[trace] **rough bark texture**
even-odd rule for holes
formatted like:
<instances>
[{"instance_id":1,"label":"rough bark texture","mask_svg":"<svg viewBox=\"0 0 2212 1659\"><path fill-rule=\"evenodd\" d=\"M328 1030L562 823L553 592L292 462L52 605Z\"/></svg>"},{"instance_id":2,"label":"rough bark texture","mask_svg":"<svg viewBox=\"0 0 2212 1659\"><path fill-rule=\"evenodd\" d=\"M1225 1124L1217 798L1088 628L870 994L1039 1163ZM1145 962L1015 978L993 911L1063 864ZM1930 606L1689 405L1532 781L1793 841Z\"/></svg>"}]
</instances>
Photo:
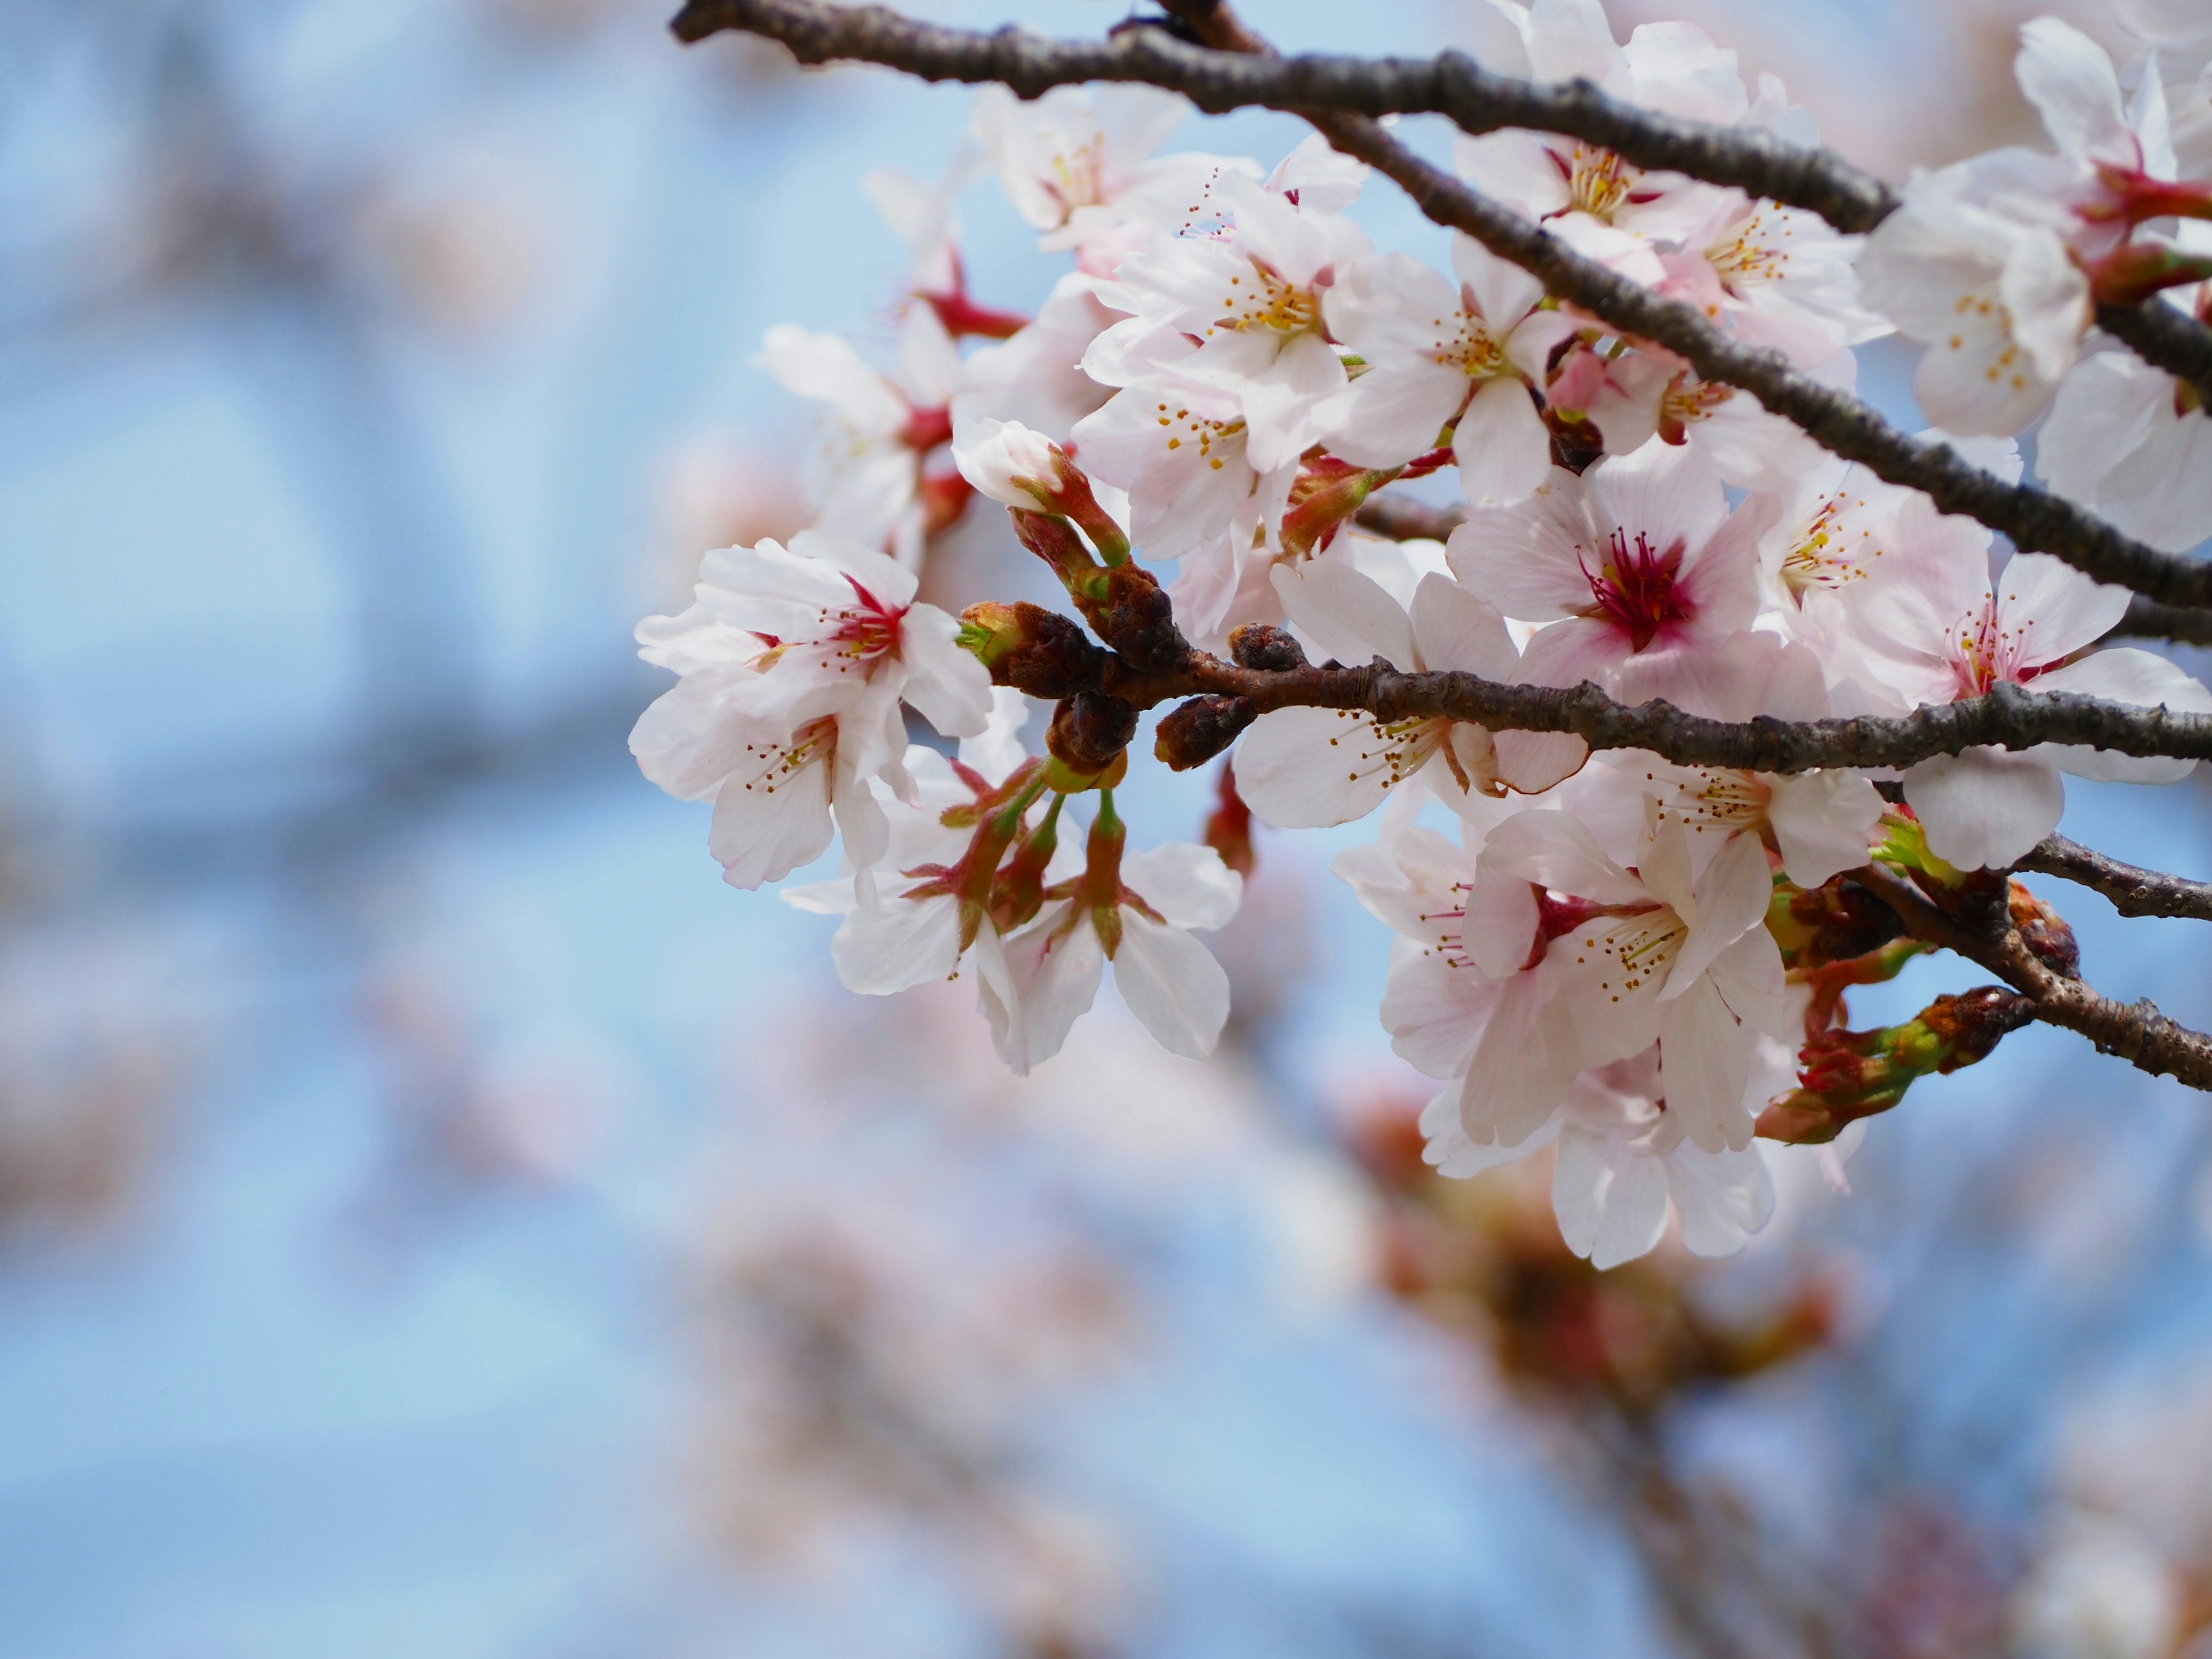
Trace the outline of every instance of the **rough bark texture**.
<instances>
[{"instance_id":1,"label":"rough bark texture","mask_svg":"<svg viewBox=\"0 0 2212 1659\"><path fill-rule=\"evenodd\" d=\"M2040 844L2016 866L2021 870L2048 874L2093 889L2106 898L2122 915L2180 917L2212 921L2212 884L2138 867L2116 860L2063 836L2053 835Z\"/></svg>"}]
</instances>

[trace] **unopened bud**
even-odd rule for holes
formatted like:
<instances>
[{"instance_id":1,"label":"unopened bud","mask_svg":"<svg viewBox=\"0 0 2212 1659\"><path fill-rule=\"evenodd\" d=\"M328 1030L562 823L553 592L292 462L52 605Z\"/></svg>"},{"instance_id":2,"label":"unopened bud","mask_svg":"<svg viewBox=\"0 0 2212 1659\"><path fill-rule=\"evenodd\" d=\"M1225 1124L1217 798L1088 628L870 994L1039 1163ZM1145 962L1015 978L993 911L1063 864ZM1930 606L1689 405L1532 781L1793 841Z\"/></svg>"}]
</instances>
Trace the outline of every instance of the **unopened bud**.
<instances>
[{"instance_id":1,"label":"unopened bud","mask_svg":"<svg viewBox=\"0 0 2212 1659\"><path fill-rule=\"evenodd\" d=\"M2008 884L2008 919L2026 947L2051 969L2069 980L2079 977L2080 957L2078 944L2069 922L2021 884L2014 880Z\"/></svg>"},{"instance_id":2,"label":"unopened bud","mask_svg":"<svg viewBox=\"0 0 2212 1659\"><path fill-rule=\"evenodd\" d=\"M1019 423L985 419L963 425L954 442L954 457L963 476L981 492L1012 509L1041 513L1072 521L1090 538L1103 562L1111 566L1127 561L1130 552L1126 532L1097 501L1090 480L1065 450L1044 435Z\"/></svg>"},{"instance_id":3,"label":"unopened bud","mask_svg":"<svg viewBox=\"0 0 2212 1659\"><path fill-rule=\"evenodd\" d=\"M1304 466L1292 486L1279 532L1285 551L1303 557L1328 544L1342 524L1354 516L1375 486L1390 475L1353 466L1332 457L1322 456Z\"/></svg>"},{"instance_id":4,"label":"unopened bud","mask_svg":"<svg viewBox=\"0 0 2212 1659\"><path fill-rule=\"evenodd\" d=\"M1851 1121L1892 1109L1921 1076L1949 1073L1985 1059L2002 1037L2033 1017L2033 1004L2002 987L1985 987L1967 993L1940 996L1911 1022L1869 1031L1826 1030L1809 1039L1800 1052L1800 1087L1772 1102L1757 1121L1760 1137L1793 1144L1822 1144L1832 1140Z\"/></svg>"},{"instance_id":5,"label":"unopened bud","mask_svg":"<svg viewBox=\"0 0 2212 1659\"><path fill-rule=\"evenodd\" d=\"M991 672L994 683L1012 687L1040 698L1060 699L1094 685L1105 666L1105 654L1073 620L1024 600L1011 605L990 601L970 606L961 616L960 643L978 658Z\"/></svg>"},{"instance_id":6,"label":"unopened bud","mask_svg":"<svg viewBox=\"0 0 2212 1659\"><path fill-rule=\"evenodd\" d=\"M1087 691L1064 699L1055 709L1046 738L1048 752L1077 775L1097 776L1123 755L1138 726L1139 712L1134 706L1114 697Z\"/></svg>"},{"instance_id":7,"label":"unopened bud","mask_svg":"<svg viewBox=\"0 0 2212 1659\"><path fill-rule=\"evenodd\" d=\"M1308 666L1307 658L1297 640L1285 629L1266 623L1245 623L1233 629L1227 639L1232 658L1240 667L1260 672L1288 672Z\"/></svg>"},{"instance_id":8,"label":"unopened bud","mask_svg":"<svg viewBox=\"0 0 2212 1659\"><path fill-rule=\"evenodd\" d=\"M1175 623L1172 603L1152 573L1129 563L1114 567L1108 574L1103 599L1090 599L1079 594L1076 600L1096 633L1140 672L1170 672L1186 665L1193 651Z\"/></svg>"},{"instance_id":9,"label":"unopened bud","mask_svg":"<svg viewBox=\"0 0 2212 1659\"><path fill-rule=\"evenodd\" d=\"M1127 774L1127 752L1124 749L1103 771L1091 774L1072 767L1055 756L1048 756L1042 763L1042 774L1047 787L1065 796L1099 789L1111 789L1119 786Z\"/></svg>"},{"instance_id":10,"label":"unopened bud","mask_svg":"<svg viewBox=\"0 0 2212 1659\"><path fill-rule=\"evenodd\" d=\"M1257 716L1257 709L1249 698L1209 694L1190 698L1162 719L1157 729L1155 756L1176 771L1188 770L1206 763L1228 748Z\"/></svg>"}]
</instances>

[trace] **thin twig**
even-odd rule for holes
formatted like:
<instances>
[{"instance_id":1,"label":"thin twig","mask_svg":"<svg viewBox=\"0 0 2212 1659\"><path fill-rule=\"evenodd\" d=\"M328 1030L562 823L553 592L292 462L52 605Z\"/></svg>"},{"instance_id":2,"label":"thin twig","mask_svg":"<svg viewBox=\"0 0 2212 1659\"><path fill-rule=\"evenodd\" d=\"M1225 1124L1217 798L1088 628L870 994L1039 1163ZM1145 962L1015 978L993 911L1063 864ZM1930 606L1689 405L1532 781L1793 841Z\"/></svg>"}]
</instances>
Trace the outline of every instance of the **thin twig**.
<instances>
[{"instance_id":1,"label":"thin twig","mask_svg":"<svg viewBox=\"0 0 2212 1659\"><path fill-rule=\"evenodd\" d=\"M2012 929L1988 936L1947 915L1911 884L1878 866L1871 866L1853 875L1896 910L1911 936L1953 951L1994 972L2033 1003L2036 1018L2087 1036L2100 1051L2121 1056L2151 1075L2170 1074L2189 1087L2212 1090L2212 1037L2176 1024L2146 1000L2126 1005L2101 995L2078 980L2061 976L2033 955Z\"/></svg>"},{"instance_id":2,"label":"thin twig","mask_svg":"<svg viewBox=\"0 0 2212 1659\"><path fill-rule=\"evenodd\" d=\"M1273 56L1222 6L1170 4L1167 8L1208 44L1191 45L1159 28L1125 27L1105 42L1054 40L1012 26L988 34L931 26L878 6L830 7L811 0L690 0L671 27L687 43L728 28L776 38L805 64L848 59L881 64L927 79L1001 82L1027 99L1060 85L1104 81L1136 82L1175 88L1209 113L1249 106L1374 117L1395 113L1441 113L1471 135L1516 127L1559 133L1610 149L1639 167L1677 172L1816 213L1844 232L1869 231L1898 206L1898 194L1883 181L1826 149L1790 145L1764 129L1684 121L1613 100L1586 79L1545 85L1491 72L1456 51L1430 58L1363 58L1338 55ZM2138 307L2100 307L2098 322L2152 364L2194 384L2212 404L2212 331L2154 299Z\"/></svg>"},{"instance_id":3,"label":"thin twig","mask_svg":"<svg viewBox=\"0 0 2212 1659\"><path fill-rule=\"evenodd\" d=\"M1357 511L1354 522L1363 530L1389 540L1446 539L1465 518L1464 507L1433 505L1407 497L1379 495L1370 498Z\"/></svg>"},{"instance_id":4,"label":"thin twig","mask_svg":"<svg viewBox=\"0 0 2212 1659\"><path fill-rule=\"evenodd\" d=\"M2180 917L2212 921L2212 884L2135 866L2112 859L2061 836L2050 836L2018 864L2018 869L2051 875L2090 888L2105 896L2122 915Z\"/></svg>"}]
</instances>

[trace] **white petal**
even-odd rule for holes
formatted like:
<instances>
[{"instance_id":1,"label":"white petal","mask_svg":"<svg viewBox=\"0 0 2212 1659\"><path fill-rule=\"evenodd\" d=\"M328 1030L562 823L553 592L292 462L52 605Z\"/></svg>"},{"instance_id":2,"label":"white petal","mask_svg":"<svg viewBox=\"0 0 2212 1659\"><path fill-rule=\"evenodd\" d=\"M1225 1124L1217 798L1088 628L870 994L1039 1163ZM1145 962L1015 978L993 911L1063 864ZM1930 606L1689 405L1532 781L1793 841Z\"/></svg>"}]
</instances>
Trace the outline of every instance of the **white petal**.
<instances>
[{"instance_id":1,"label":"white petal","mask_svg":"<svg viewBox=\"0 0 2212 1659\"><path fill-rule=\"evenodd\" d=\"M860 994L887 995L929 981L950 977L960 958L958 902L948 895L919 902L894 897L853 909L832 941L832 956L841 979L848 989Z\"/></svg>"},{"instance_id":2,"label":"white petal","mask_svg":"<svg viewBox=\"0 0 2212 1659\"><path fill-rule=\"evenodd\" d=\"M1189 843L1172 842L1125 856L1122 866L1123 880L1173 927L1205 931L1222 927L1235 915L1242 894L1243 877L1227 867L1213 848Z\"/></svg>"},{"instance_id":3,"label":"white petal","mask_svg":"<svg viewBox=\"0 0 2212 1659\"><path fill-rule=\"evenodd\" d=\"M991 678L980 661L957 644L958 624L951 616L934 606L918 603L908 610L900 626L900 651L906 671L901 693L942 735L967 738L983 732L993 709Z\"/></svg>"},{"instance_id":4,"label":"white petal","mask_svg":"<svg viewBox=\"0 0 2212 1659\"><path fill-rule=\"evenodd\" d=\"M1104 958L1097 932L1085 915L1063 929L1068 907L1064 903L1048 906L1030 927L1005 942L1006 958L1016 990L1016 1003L999 1052L1019 1075L1059 1053L1075 1020L1092 1006L1101 981Z\"/></svg>"},{"instance_id":5,"label":"white petal","mask_svg":"<svg viewBox=\"0 0 2212 1659\"><path fill-rule=\"evenodd\" d=\"M1483 381L1455 430L1453 451L1460 467L1462 491L1472 507L1507 506L1524 500L1548 478L1551 470L1551 438L1527 386L1515 375L1503 375Z\"/></svg>"},{"instance_id":6,"label":"white petal","mask_svg":"<svg viewBox=\"0 0 2212 1659\"><path fill-rule=\"evenodd\" d=\"M1330 553L1297 565L1278 565L1272 578L1287 618L1320 643L1331 655L1350 665L1359 665L1376 655L1409 672L1419 663L1412 626L1403 608L1376 582L1358 571L1348 557Z\"/></svg>"},{"instance_id":7,"label":"white petal","mask_svg":"<svg viewBox=\"0 0 2212 1659\"><path fill-rule=\"evenodd\" d=\"M1852 771L1826 770L1767 779L1771 793L1768 814L1789 879L1803 888L1819 887L1835 874L1862 866L1867 861L1872 833L1885 808L1877 789L1863 774Z\"/></svg>"},{"instance_id":8,"label":"white petal","mask_svg":"<svg viewBox=\"0 0 2212 1659\"><path fill-rule=\"evenodd\" d=\"M1757 1147L1712 1153L1686 1143L1657 1161L1664 1164L1668 1185L1681 1218L1683 1244L1692 1254L1710 1258L1730 1255L1742 1249L1749 1236L1762 1230L1773 1213L1776 1195L1772 1176Z\"/></svg>"},{"instance_id":9,"label":"white petal","mask_svg":"<svg viewBox=\"0 0 2212 1659\"><path fill-rule=\"evenodd\" d=\"M2063 787L2055 760L2045 750L2014 753L1990 748L1975 748L1957 756L1936 757L1904 773L1905 797L1923 825L1929 847L1936 855L1960 869L1999 868L2015 862L2056 828L2065 806Z\"/></svg>"},{"instance_id":10,"label":"white petal","mask_svg":"<svg viewBox=\"0 0 2212 1659\"><path fill-rule=\"evenodd\" d=\"M832 833L829 769L816 762L792 774L760 779L733 774L717 794L708 850L724 866L726 882L749 890L777 880L827 850Z\"/></svg>"},{"instance_id":11,"label":"white petal","mask_svg":"<svg viewBox=\"0 0 2212 1659\"><path fill-rule=\"evenodd\" d=\"M1569 1249L1601 1270L1641 1256L1655 1247L1665 1231L1669 1188L1660 1159L1607 1138L1585 1133L1569 1124L1560 1133L1553 1188L1553 1201L1563 1240Z\"/></svg>"},{"instance_id":12,"label":"white petal","mask_svg":"<svg viewBox=\"0 0 2212 1659\"><path fill-rule=\"evenodd\" d=\"M1667 1108L1691 1142L1708 1152L1748 1146L1753 1133L1753 1121L1741 1103L1749 1075L1749 1034L1743 1030L1708 976L1662 1007L1661 1014L1661 1063Z\"/></svg>"},{"instance_id":13,"label":"white petal","mask_svg":"<svg viewBox=\"0 0 2212 1659\"><path fill-rule=\"evenodd\" d=\"M1237 789L1261 820L1279 828L1322 828L1357 820L1380 805L1389 790L1418 769L1407 744L1362 712L1294 707L1263 714L1243 738L1235 754Z\"/></svg>"},{"instance_id":14,"label":"white petal","mask_svg":"<svg viewBox=\"0 0 2212 1659\"><path fill-rule=\"evenodd\" d=\"M1505 981L1468 1066L1461 1091L1462 1127L1471 1140L1516 1146L1546 1126L1579 1066L1575 1036L1564 1009L1550 994L1539 973L1522 973Z\"/></svg>"},{"instance_id":15,"label":"white petal","mask_svg":"<svg viewBox=\"0 0 2212 1659\"><path fill-rule=\"evenodd\" d=\"M1510 680L1520 657L1497 610L1445 575L1433 573L1423 576L1413 599L1411 622L1420 666L1430 671L1460 670L1495 680Z\"/></svg>"},{"instance_id":16,"label":"white petal","mask_svg":"<svg viewBox=\"0 0 2212 1659\"><path fill-rule=\"evenodd\" d=\"M2124 112L2118 82L2110 56L2086 35L2056 17L2040 17L2021 27L2022 46L2014 65L2021 90L2036 106L2052 142L2063 154L2133 167L2138 160Z\"/></svg>"},{"instance_id":17,"label":"white petal","mask_svg":"<svg viewBox=\"0 0 2212 1659\"><path fill-rule=\"evenodd\" d=\"M1114 957L1116 986L1127 1005L1164 1048L1185 1059L1203 1059L1213 1050L1230 1011L1230 988L1226 974L1201 942L1181 929L1162 926L1124 908L1122 938Z\"/></svg>"}]
</instances>

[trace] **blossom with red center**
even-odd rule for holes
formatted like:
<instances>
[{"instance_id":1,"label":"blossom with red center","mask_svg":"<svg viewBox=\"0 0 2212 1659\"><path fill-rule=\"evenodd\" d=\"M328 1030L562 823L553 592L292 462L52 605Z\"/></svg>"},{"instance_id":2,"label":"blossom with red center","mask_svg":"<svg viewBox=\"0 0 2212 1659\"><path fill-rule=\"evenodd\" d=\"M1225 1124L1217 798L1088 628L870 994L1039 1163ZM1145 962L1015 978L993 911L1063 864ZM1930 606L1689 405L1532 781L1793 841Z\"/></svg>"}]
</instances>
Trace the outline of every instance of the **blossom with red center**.
<instances>
[{"instance_id":1,"label":"blossom with red center","mask_svg":"<svg viewBox=\"0 0 2212 1659\"><path fill-rule=\"evenodd\" d=\"M1655 439L1632 455L1601 459L1579 476L1557 467L1532 496L1515 506L1473 513L1449 540L1449 562L1464 584L1512 619L1536 627L1520 665L1519 678L1538 684L1570 685L1589 680L1630 703L1661 696L1693 712L1719 714L1737 698L1738 665L1730 661L1729 642L1754 619L1759 600L1756 544L1778 508L1757 498L1731 514L1720 478L1700 450Z\"/></svg>"},{"instance_id":2,"label":"blossom with red center","mask_svg":"<svg viewBox=\"0 0 2212 1659\"><path fill-rule=\"evenodd\" d=\"M786 549L771 541L708 555L693 606L678 617L647 618L637 629L644 657L683 678L640 718L630 743L647 775L678 797L715 801L710 845L732 884L750 888L780 878L827 848L834 816L856 865L870 865L884 853L889 829L868 781L880 776L901 796L910 794L902 702L909 702L948 735L981 732L992 706L988 673L957 645L957 623L934 606L914 603L915 576L885 556L809 531Z\"/></svg>"}]
</instances>

